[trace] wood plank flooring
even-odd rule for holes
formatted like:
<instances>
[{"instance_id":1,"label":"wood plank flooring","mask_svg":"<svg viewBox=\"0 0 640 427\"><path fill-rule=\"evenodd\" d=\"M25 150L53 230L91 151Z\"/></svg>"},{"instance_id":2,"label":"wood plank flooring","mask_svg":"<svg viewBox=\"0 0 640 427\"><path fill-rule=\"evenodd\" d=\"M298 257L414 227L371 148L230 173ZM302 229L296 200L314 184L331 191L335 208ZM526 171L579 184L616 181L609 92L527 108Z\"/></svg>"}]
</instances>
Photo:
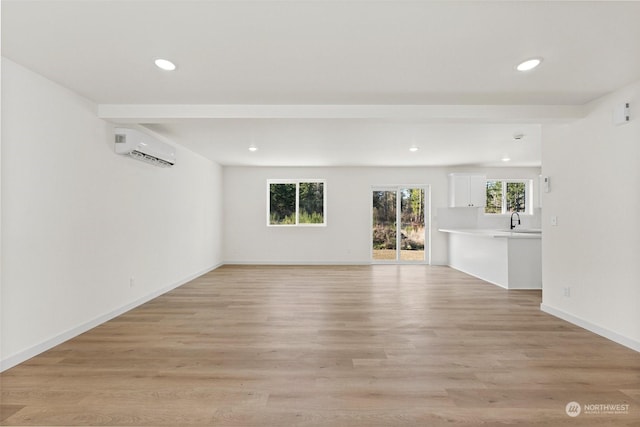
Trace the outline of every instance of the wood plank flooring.
<instances>
[{"instance_id":1,"label":"wood plank flooring","mask_svg":"<svg viewBox=\"0 0 640 427\"><path fill-rule=\"evenodd\" d=\"M129 312L0 375L2 425L225 426L453 426L504 425L549 426L640 426L640 354L539 311L541 291L507 291L444 266L379 266L225 266ZM629 404L627 413L566 415L565 406L573 400L581 404Z\"/></svg>"}]
</instances>

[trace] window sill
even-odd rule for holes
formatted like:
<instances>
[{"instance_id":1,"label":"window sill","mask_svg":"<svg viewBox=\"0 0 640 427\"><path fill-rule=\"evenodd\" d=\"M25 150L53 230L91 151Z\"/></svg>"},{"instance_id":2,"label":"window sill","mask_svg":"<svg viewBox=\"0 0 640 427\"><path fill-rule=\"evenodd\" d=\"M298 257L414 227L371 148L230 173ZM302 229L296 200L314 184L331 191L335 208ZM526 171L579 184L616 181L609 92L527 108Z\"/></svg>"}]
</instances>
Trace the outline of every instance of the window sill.
<instances>
[{"instance_id":1,"label":"window sill","mask_svg":"<svg viewBox=\"0 0 640 427\"><path fill-rule=\"evenodd\" d=\"M328 225L326 224L267 224L267 227L278 228L318 228L325 227Z\"/></svg>"},{"instance_id":2,"label":"window sill","mask_svg":"<svg viewBox=\"0 0 640 427\"><path fill-rule=\"evenodd\" d=\"M503 217L507 218L511 217L512 214L511 213L505 214L493 214L483 213L484 216L493 217ZM520 216L526 217L530 217L534 216L534 214L526 213L519 213Z\"/></svg>"}]
</instances>

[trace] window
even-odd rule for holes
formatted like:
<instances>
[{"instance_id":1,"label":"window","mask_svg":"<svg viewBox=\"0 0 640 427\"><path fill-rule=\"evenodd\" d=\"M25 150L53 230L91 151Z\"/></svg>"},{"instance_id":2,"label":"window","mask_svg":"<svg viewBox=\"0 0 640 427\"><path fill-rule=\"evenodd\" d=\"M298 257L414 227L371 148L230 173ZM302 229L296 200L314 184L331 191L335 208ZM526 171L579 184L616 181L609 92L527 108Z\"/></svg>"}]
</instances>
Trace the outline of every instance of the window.
<instances>
[{"instance_id":1,"label":"window","mask_svg":"<svg viewBox=\"0 0 640 427\"><path fill-rule=\"evenodd\" d=\"M531 210L530 205L530 196L531 180L487 180L486 185L486 199L485 214L507 214L512 212L516 212L528 214Z\"/></svg>"},{"instance_id":2,"label":"window","mask_svg":"<svg viewBox=\"0 0 640 427\"><path fill-rule=\"evenodd\" d=\"M272 226L319 226L326 225L326 207L325 184L324 180L268 180L268 213L267 225Z\"/></svg>"}]
</instances>

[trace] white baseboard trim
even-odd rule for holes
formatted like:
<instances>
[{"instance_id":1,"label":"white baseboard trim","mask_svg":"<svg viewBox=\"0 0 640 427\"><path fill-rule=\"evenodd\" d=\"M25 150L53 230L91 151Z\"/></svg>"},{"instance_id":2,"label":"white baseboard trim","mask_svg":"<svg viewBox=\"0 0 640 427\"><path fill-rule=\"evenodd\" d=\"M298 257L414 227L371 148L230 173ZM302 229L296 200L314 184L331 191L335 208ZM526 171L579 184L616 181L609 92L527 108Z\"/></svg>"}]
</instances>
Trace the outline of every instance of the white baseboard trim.
<instances>
[{"instance_id":1,"label":"white baseboard trim","mask_svg":"<svg viewBox=\"0 0 640 427\"><path fill-rule=\"evenodd\" d=\"M66 331L45 341L19 352L4 359L0 360L0 373L17 365L89 330L118 316L159 296L187 283L188 282L202 275L214 270L224 264L220 263L190 275L178 281L144 296L134 301Z\"/></svg>"},{"instance_id":2,"label":"white baseboard trim","mask_svg":"<svg viewBox=\"0 0 640 427\"><path fill-rule=\"evenodd\" d=\"M514 287L510 288L499 283L494 281L492 281L460 268L449 265L445 265L451 268L489 283L497 286L503 289L511 291L526 290L541 290L541 287Z\"/></svg>"},{"instance_id":3,"label":"white baseboard trim","mask_svg":"<svg viewBox=\"0 0 640 427\"><path fill-rule=\"evenodd\" d=\"M499 287L504 289L508 289L506 286L479 276L464 269L447 264L448 267L456 270L481 280L488 283Z\"/></svg>"},{"instance_id":4,"label":"white baseboard trim","mask_svg":"<svg viewBox=\"0 0 640 427\"><path fill-rule=\"evenodd\" d=\"M285 266L289 265L294 266L303 266L307 265L314 266L331 266L333 265L338 266L361 265L371 265L371 261L361 262L355 261L351 262L337 261L273 261L255 260L253 261L225 261L223 265L266 265Z\"/></svg>"},{"instance_id":5,"label":"white baseboard trim","mask_svg":"<svg viewBox=\"0 0 640 427\"><path fill-rule=\"evenodd\" d=\"M638 352L640 352L640 342L630 338L626 337L608 329L592 323L586 320L546 304L542 303L540 307L543 312L550 314L582 328L622 345Z\"/></svg>"},{"instance_id":6,"label":"white baseboard trim","mask_svg":"<svg viewBox=\"0 0 640 427\"><path fill-rule=\"evenodd\" d=\"M312 266L352 266L375 265L401 265L444 266L448 266L445 264L407 263L380 262L364 261L315 261L273 261L255 260L253 261L225 261L223 265L266 265L285 266L289 265L298 266L303 266L307 265Z\"/></svg>"}]
</instances>

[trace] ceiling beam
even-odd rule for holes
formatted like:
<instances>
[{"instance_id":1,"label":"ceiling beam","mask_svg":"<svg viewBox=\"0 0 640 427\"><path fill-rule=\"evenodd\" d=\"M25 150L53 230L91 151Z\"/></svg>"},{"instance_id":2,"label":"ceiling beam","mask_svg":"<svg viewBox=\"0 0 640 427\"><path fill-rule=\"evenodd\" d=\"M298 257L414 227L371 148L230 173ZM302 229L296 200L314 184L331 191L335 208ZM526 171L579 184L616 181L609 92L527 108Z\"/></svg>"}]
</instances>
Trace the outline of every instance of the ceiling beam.
<instances>
[{"instance_id":1,"label":"ceiling beam","mask_svg":"<svg viewBox=\"0 0 640 427\"><path fill-rule=\"evenodd\" d=\"M570 121L585 117L584 106L558 105L382 105L216 105L122 104L100 104L98 108L98 116L106 120L125 123L160 123L172 121L194 119L368 119L397 121L491 123L553 123Z\"/></svg>"}]
</instances>

